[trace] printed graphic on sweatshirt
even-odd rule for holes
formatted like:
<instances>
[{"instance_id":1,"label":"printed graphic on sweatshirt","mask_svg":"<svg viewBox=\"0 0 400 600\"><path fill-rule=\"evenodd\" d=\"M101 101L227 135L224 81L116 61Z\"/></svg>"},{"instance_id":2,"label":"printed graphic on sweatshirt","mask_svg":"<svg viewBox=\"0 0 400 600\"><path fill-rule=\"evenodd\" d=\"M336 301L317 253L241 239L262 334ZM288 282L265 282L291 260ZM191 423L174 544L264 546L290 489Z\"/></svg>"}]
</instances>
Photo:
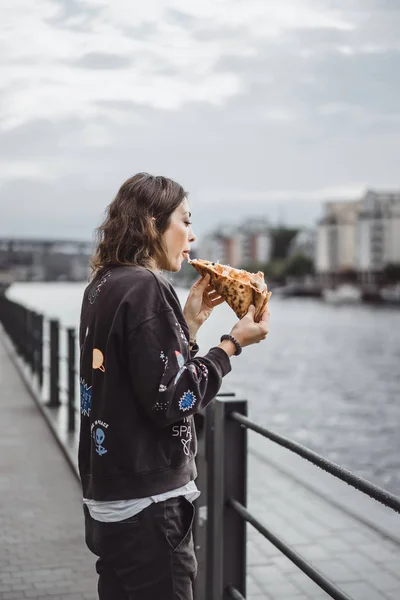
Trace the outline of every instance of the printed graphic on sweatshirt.
<instances>
[{"instance_id":1,"label":"printed graphic on sweatshirt","mask_svg":"<svg viewBox=\"0 0 400 600\"><path fill-rule=\"evenodd\" d=\"M168 357L163 353L165 352L161 351L160 356L160 357L164 364L164 369L160 385L159 386L159 392L165 392L167 388L167 386L162 383L162 381L165 375L166 371L168 367Z\"/></svg>"},{"instance_id":2,"label":"printed graphic on sweatshirt","mask_svg":"<svg viewBox=\"0 0 400 600\"><path fill-rule=\"evenodd\" d=\"M185 411L190 410L195 404L197 400L197 399L195 395L192 391L188 390L188 391L184 393L179 401L179 406L180 410Z\"/></svg>"},{"instance_id":3,"label":"printed graphic on sweatshirt","mask_svg":"<svg viewBox=\"0 0 400 600\"><path fill-rule=\"evenodd\" d=\"M93 289L89 292L88 296L88 300L90 304L94 304L101 290L101 289L111 275L111 270L108 270L102 277Z\"/></svg>"},{"instance_id":4,"label":"printed graphic on sweatshirt","mask_svg":"<svg viewBox=\"0 0 400 600\"><path fill-rule=\"evenodd\" d=\"M187 438L181 438L181 442L183 446L183 450L185 455L188 456L190 455L190 443L192 440L192 435L190 430ZM192 429L190 428L192 427L188 426L188 430Z\"/></svg>"},{"instance_id":5,"label":"printed graphic on sweatshirt","mask_svg":"<svg viewBox=\"0 0 400 600\"><path fill-rule=\"evenodd\" d=\"M196 367L195 364L191 363L188 365L188 369L197 377L198 377L198 372Z\"/></svg>"},{"instance_id":6,"label":"printed graphic on sweatshirt","mask_svg":"<svg viewBox=\"0 0 400 600\"><path fill-rule=\"evenodd\" d=\"M93 369L98 369L103 372L105 372L104 361L104 356L102 352L98 349L97 348L93 349L93 356L92 365Z\"/></svg>"},{"instance_id":7,"label":"printed graphic on sweatshirt","mask_svg":"<svg viewBox=\"0 0 400 600\"><path fill-rule=\"evenodd\" d=\"M188 340L184 332L182 327L178 321L177 320L175 324L179 331L180 336L186 346L190 345L189 344Z\"/></svg>"},{"instance_id":8,"label":"printed graphic on sweatshirt","mask_svg":"<svg viewBox=\"0 0 400 600\"><path fill-rule=\"evenodd\" d=\"M92 394L92 386L88 386L85 380L81 377L80 384L80 396L81 414L89 417L90 412L91 408Z\"/></svg>"},{"instance_id":9,"label":"printed graphic on sweatshirt","mask_svg":"<svg viewBox=\"0 0 400 600\"><path fill-rule=\"evenodd\" d=\"M101 456L108 452L104 445L106 435L105 430L107 430L109 426L108 424L100 420L96 420L91 426L91 433L95 444L95 448L97 455Z\"/></svg>"},{"instance_id":10,"label":"printed graphic on sweatshirt","mask_svg":"<svg viewBox=\"0 0 400 600\"><path fill-rule=\"evenodd\" d=\"M157 400L156 404L154 405L154 409L160 411L160 410L165 411L168 407L168 402L164 402Z\"/></svg>"},{"instance_id":11,"label":"printed graphic on sweatshirt","mask_svg":"<svg viewBox=\"0 0 400 600\"><path fill-rule=\"evenodd\" d=\"M200 383L201 382L203 378L208 378L208 369L203 363L199 362L197 365L197 368L194 363L189 363L188 368L193 374L196 378L198 383Z\"/></svg>"},{"instance_id":12,"label":"printed graphic on sweatshirt","mask_svg":"<svg viewBox=\"0 0 400 600\"><path fill-rule=\"evenodd\" d=\"M187 369L184 365L185 361L184 362L184 358L182 355L179 351L175 351L175 354L177 361L179 369L174 381L175 385L179 379L184 371Z\"/></svg>"},{"instance_id":13,"label":"printed graphic on sweatshirt","mask_svg":"<svg viewBox=\"0 0 400 600\"><path fill-rule=\"evenodd\" d=\"M204 363L200 362L198 364L201 370L202 375L199 380L200 382L203 377L206 379L208 378L208 369Z\"/></svg>"},{"instance_id":14,"label":"printed graphic on sweatshirt","mask_svg":"<svg viewBox=\"0 0 400 600\"><path fill-rule=\"evenodd\" d=\"M182 424L172 426L172 437L180 437L183 448L183 451L186 456L190 456L190 443L192 440L192 432L190 422L188 418L185 418Z\"/></svg>"}]
</instances>

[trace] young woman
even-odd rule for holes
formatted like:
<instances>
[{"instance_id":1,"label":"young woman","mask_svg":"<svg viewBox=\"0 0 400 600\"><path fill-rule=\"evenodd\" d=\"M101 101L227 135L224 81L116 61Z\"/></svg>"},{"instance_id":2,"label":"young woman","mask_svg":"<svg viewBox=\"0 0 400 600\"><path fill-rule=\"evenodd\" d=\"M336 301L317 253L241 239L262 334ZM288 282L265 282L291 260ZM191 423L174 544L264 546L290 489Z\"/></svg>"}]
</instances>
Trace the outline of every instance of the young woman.
<instances>
[{"instance_id":1,"label":"young woman","mask_svg":"<svg viewBox=\"0 0 400 600\"><path fill-rule=\"evenodd\" d=\"M178 272L195 239L191 226L187 195L181 186L169 179L140 173L125 182L108 208L105 220L98 230L99 241L92 263L94 277L84 293L80 327L81 424L79 450L79 467L83 490L86 542L90 550L97 556L98 592L100 600L190 600L197 566L192 539L193 501L199 494L195 482L196 435L193 415L207 406L219 391L223 377L231 370L230 358L244 347L266 339L268 324L268 311L259 323L254 323L254 308L232 328L230 339L225 339L203 356L197 357L196 333L222 299L209 285L209 277L200 279L191 289L183 311L173 288L162 275L163 270Z\"/></svg>"}]
</instances>

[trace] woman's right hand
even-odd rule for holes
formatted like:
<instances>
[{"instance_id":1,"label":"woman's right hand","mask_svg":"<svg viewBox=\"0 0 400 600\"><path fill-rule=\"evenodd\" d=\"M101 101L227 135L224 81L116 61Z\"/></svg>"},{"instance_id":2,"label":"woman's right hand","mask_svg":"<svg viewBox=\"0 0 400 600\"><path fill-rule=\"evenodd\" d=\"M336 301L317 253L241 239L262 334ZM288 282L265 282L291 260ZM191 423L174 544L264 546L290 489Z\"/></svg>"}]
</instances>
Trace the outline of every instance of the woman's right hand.
<instances>
[{"instance_id":1,"label":"woman's right hand","mask_svg":"<svg viewBox=\"0 0 400 600\"><path fill-rule=\"evenodd\" d=\"M231 331L231 335L240 343L242 347L258 343L261 341L266 339L268 333L269 321L269 317L270 315L268 305L262 315L260 320L258 323L254 322L255 308L252 304L247 314L235 325Z\"/></svg>"}]
</instances>

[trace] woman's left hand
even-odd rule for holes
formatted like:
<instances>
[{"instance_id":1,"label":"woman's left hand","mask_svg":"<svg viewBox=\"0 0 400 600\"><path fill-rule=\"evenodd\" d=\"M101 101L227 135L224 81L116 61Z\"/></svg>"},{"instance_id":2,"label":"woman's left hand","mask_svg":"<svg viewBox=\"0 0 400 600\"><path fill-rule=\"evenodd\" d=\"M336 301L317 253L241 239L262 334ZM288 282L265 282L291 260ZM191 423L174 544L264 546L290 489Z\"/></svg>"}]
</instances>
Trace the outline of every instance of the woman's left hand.
<instances>
[{"instance_id":1,"label":"woman's left hand","mask_svg":"<svg viewBox=\"0 0 400 600\"><path fill-rule=\"evenodd\" d=\"M211 276L207 275L198 280L191 288L183 312L190 331L190 339L194 340L198 330L211 314L215 306L222 304L224 300L209 284Z\"/></svg>"}]
</instances>

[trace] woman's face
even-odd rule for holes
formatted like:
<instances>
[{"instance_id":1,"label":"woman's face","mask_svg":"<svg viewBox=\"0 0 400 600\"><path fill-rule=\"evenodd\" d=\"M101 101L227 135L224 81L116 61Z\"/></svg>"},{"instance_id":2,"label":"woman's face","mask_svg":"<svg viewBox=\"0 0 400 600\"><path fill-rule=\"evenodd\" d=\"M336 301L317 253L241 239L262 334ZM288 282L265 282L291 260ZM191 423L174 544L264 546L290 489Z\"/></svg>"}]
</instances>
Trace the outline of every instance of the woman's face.
<instances>
[{"instance_id":1,"label":"woman's face","mask_svg":"<svg viewBox=\"0 0 400 600\"><path fill-rule=\"evenodd\" d=\"M191 247L191 245L196 239L193 233L191 226L189 207L187 199L185 199L175 210L171 215L168 227L162 236L162 241L166 256L166 264L162 264L158 265L161 269L173 272L180 272L183 261L188 258Z\"/></svg>"}]
</instances>

